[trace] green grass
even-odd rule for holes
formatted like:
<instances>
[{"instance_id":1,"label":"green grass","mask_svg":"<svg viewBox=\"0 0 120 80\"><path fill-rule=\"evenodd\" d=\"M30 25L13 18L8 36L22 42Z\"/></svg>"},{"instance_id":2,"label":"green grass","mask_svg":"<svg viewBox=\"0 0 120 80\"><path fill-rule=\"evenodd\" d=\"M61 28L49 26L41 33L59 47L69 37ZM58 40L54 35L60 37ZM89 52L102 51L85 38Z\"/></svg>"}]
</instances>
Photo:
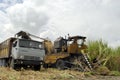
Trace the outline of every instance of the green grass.
<instances>
[{"instance_id":1,"label":"green grass","mask_svg":"<svg viewBox=\"0 0 120 80\"><path fill-rule=\"evenodd\" d=\"M112 71L108 74L111 76L120 76L120 72L118 71Z\"/></svg>"},{"instance_id":2,"label":"green grass","mask_svg":"<svg viewBox=\"0 0 120 80\"><path fill-rule=\"evenodd\" d=\"M105 66L112 71L120 71L120 47L114 48L109 47L107 43L105 41L101 40L96 40L98 41L89 41L88 44L88 48L89 54L88 54L90 58L90 61L92 61L96 58L101 64L101 65Z\"/></svg>"}]
</instances>

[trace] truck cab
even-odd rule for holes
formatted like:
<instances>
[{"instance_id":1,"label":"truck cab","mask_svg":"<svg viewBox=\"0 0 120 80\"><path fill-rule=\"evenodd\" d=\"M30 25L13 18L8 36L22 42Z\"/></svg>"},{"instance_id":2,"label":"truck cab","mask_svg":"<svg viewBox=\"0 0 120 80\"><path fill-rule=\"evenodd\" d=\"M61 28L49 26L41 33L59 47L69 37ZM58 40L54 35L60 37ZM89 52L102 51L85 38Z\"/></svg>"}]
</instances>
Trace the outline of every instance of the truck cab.
<instances>
[{"instance_id":1,"label":"truck cab","mask_svg":"<svg viewBox=\"0 0 120 80\"><path fill-rule=\"evenodd\" d=\"M30 66L35 68L33 69L38 69L36 70L40 69L40 67L43 61L43 57L45 56L45 51L43 45L43 43L41 42L36 41L28 39L22 39L24 38L20 39L18 38L13 42L12 47L11 56L10 54L11 58L11 65L10 63L11 67L16 68L20 67L21 66L27 66L25 67Z\"/></svg>"}]
</instances>

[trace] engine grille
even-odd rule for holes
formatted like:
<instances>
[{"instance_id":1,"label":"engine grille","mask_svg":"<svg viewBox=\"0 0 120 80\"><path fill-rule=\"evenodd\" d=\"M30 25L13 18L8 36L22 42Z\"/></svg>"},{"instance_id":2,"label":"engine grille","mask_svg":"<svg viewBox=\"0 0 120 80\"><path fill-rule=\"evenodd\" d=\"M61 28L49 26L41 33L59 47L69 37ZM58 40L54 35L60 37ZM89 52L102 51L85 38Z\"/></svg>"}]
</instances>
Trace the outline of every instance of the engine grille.
<instances>
[{"instance_id":1,"label":"engine grille","mask_svg":"<svg viewBox=\"0 0 120 80\"><path fill-rule=\"evenodd\" d=\"M32 56L24 56L24 59L29 60L40 60L40 57Z\"/></svg>"}]
</instances>

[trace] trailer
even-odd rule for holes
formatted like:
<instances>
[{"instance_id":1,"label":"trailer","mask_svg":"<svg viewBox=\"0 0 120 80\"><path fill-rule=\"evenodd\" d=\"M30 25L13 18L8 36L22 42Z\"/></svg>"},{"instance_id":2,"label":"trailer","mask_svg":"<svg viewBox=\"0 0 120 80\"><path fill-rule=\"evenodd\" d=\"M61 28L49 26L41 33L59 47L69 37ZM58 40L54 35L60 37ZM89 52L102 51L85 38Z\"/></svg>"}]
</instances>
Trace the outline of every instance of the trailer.
<instances>
[{"instance_id":1,"label":"trailer","mask_svg":"<svg viewBox=\"0 0 120 80\"><path fill-rule=\"evenodd\" d=\"M17 39L14 38L10 38L4 41L5 42L0 43L0 66L7 66L9 65L5 62L8 62L8 58L10 57L12 45L13 41Z\"/></svg>"}]
</instances>

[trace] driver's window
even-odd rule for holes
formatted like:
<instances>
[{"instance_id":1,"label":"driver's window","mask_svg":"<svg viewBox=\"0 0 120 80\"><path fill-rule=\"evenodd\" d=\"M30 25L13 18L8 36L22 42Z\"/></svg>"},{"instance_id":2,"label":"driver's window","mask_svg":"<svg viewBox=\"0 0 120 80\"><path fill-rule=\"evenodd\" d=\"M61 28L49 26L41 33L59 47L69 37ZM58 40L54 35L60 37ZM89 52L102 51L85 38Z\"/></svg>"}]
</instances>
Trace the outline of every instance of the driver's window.
<instances>
[{"instance_id":1,"label":"driver's window","mask_svg":"<svg viewBox=\"0 0 120 80\"><path fill-rule=\"evenodd\" d=\"M17 40L14 44L13 42L13 47L16 47L17 45Z\"/></svg>"}]
</instances>

